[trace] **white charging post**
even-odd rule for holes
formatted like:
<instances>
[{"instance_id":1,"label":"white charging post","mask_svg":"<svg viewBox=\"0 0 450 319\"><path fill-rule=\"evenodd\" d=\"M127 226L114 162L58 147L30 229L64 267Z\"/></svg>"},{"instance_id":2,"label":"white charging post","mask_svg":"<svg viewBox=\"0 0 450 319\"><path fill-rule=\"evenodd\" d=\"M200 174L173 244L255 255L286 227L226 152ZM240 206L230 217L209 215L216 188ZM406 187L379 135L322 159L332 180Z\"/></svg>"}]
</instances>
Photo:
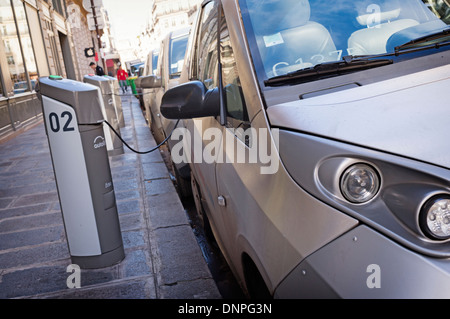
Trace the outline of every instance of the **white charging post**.
<instances>
[{"instance_id":1,"label":"white charging post","mask_svg":"<svg viewBox=\"0 0 450 319\"><path fill-rule=\"evenodd\" d=\"M101 102L97 87L92 85L55 76L39 78L37 90L42 103L44 120L49 144L67 240L72 262L83 268L100 268L113 265L121 261L125 256L115 196L103 126L104 117L101 107Z\"/></svg>"},{"instance_id":2,"label":"white charging post","mask_svg":"<svg viewBox=\"0 0 450 319\"><path fill-rule=\"evenodd\" d=\"M100 97L100 104L101 108L104 113L105 119L113 127L116 132L120 134L120 127L119 120L117 116L115 101L115 97L114 90L108 78L104 76L91 75L87 75L83 77L83 82L96 86L99 90ZM111 128L105 125L105 135L107 139L107 147L109 155L117 155L124 154L123 142L119 138L111 129Z\"/></svg>"}]
</instances>

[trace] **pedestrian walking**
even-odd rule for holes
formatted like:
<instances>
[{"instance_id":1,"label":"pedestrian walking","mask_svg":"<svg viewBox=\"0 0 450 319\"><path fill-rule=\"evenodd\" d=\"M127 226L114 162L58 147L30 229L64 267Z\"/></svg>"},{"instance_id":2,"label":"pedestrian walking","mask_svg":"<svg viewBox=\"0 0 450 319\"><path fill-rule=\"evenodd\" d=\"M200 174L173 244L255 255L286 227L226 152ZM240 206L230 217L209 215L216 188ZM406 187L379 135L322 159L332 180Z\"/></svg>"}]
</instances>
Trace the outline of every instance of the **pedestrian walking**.
<instances>
[{"instance_id":1,"label":"pedestrian walking","mask_svg":"<svg viewBox=\"0 0 450 319\"><path fill-rule=\"evenodd\" d=\"M102 67L93 62L92 61L89 65L94 71L96 75L100 76L104 76L105 75L104 71Z\"/></svg>"},{"instance_id":2,"label":"pedestrian walking","mask_svg":"<svg viewBox=\"0 0 450 319\"><path fill-rule=\"evenodd\" d=\"M119 68L117 72L117 78L119 82L120 87L122 88L122 92L126 94L128 86L127 82L128 74L125 70L123 70L121 65L119 65Z\"/></svg>"}]
</instances>

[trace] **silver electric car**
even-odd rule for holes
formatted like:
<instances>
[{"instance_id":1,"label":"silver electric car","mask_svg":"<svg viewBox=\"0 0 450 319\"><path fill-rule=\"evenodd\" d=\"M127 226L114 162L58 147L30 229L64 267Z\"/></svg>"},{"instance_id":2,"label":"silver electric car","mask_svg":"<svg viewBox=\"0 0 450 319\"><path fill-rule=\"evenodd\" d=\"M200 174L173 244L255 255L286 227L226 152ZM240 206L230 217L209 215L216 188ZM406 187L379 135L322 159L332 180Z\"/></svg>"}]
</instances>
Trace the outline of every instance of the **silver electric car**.
<instances>
[{"instance_id":1,"label":"silver electric car","mask_svg":"<svg viewBox=\"0 0 450 319\"><path fill-rule=\"evenodd\" d=\"M193 29L183 74L188 82L167 91L162 98L161 114L168 119L183 119L184 127L172 138L180 138L173 160L188 158L192 173L192 184L197 207L206 227L210 227L236 277L251 297L304 298L450 298L450 51L450 8L448 0L332 0L208 0L203 2Z\"/></svg>"},{"instance_id":2,"label":"silver electric car","mask_svg":"<svg viewBox=\"0 0 450 319\"><path fill-rule=\"evenodd\" d=\"M161 117L160 110L161 98L167 90L182 83L180 78L184 60L190 31L190 27L184 27L170 32L164 37L158 50L157 64L155 70L144 76L140 77L137 86L141 88L145 94L144 101L149 101L145 105L147 121L149 121L152 132L155 139L158 144L163 142L170 134L177 122ZM171 163L172 168L176 179L179 192L182 197L191 197L190 174L190 166L185 162L180 162L176 164ZM169 139L167 143L170 152L173 143ZM155 63L154 59L151 63ZM151 65L149 61L147 65ZM151 60L149 55L148 60Z\"/></svg>"}]
</instances>

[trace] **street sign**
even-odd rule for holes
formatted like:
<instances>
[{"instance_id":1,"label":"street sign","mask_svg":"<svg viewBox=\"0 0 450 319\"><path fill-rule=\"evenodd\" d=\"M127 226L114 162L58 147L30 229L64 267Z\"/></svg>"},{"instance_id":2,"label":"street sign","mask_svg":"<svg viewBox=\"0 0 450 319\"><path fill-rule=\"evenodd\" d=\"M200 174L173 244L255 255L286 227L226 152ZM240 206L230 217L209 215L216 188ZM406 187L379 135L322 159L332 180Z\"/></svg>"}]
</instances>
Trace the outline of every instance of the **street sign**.
<instances>
[{"instance_id":1,"label":"street sign","mask_svg":"<svg viewBox=\"0 0 450 319\"><path fill-rule=\"evenodd\" d=\"M84 50L86 58L87 57L94 57L95 55L95 48L93 47L89 47L91 48L85 48Z\"/></svg>"},{"instance_id":2,"label":"street sign","mask_svg":"<svg viewBox=\"0 0 450 319\"><path fill-rule=\"evenodd\" d=\"M83 0L83 2L82 4L84 9L89 12L92 13L92 5L91 0ZM103 6L102 0L93 0L95 10L97 11L98 10Z\"/></svg>"},{"instance_id":3,"label":"street sign","mask_svg":"<svg viewBox=\"0 0 450 319\"><path fill-rule=\"evenodd\" d=\"M96 27L94 17L92 13L88 13L87 16L88 27L90 31L95 31L96 29ZM98 30L99 29L103 29L105 24L104 21L103 17L100 13L100 10L99 10L96 17Z\"/></svg>"}]
</instances>

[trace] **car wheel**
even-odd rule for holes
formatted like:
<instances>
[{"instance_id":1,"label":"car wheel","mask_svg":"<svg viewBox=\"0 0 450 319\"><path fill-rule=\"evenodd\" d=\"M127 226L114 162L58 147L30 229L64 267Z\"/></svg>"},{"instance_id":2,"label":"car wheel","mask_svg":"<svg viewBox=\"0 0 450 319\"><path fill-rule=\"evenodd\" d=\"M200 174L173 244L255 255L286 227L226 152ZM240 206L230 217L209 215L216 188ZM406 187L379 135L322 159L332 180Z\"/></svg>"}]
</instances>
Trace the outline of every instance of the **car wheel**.
<instances>
[{"instance_id":1,"label":"car wheel","mask_svg":"<svg viewBox=\"0 0 450 319\"><path fill-rule=\"evenodd\" d=\"M247 293L251 299L271 299L273 298L262 277L258 269L250 257L246 254L244 254L242 259L244 270L245 284L246 282Z\"/></svg>"},{"instance_id":2,"label":"car wheel","mask_svg":"<svg viewBox=\"0 0 450 319\"><path fill-rule=\"evenodd\" d=\"M192 196L192 193L191 182L189 178L183 178L178 171L175 165L174 166L171 160L171 163L175 177L178 188L179 189L180 197L184 198L188 198Z\"/></svg>"}]
</instances>

